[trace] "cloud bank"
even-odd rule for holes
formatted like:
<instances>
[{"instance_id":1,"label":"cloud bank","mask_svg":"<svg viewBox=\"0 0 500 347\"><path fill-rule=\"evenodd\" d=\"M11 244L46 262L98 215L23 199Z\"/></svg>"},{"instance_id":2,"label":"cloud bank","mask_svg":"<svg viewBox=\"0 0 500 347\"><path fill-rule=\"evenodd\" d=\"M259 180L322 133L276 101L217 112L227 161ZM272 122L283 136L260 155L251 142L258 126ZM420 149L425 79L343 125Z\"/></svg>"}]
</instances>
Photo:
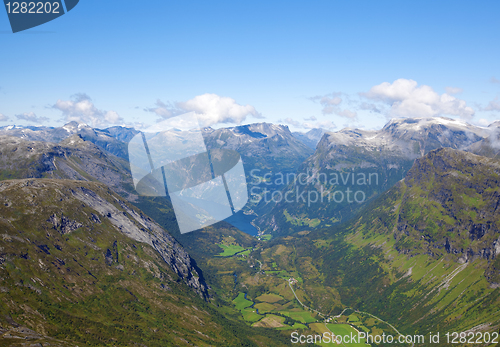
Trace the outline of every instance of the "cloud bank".
<instances>
[{"instance_id":1,"label":"cloud bank","mask_svg":"<svg viewBox=\"0 0 500 347\"><path fill-rule=\"evenodd\" d=\"M332 121L328 120L321 121L317 121L316 117L312 116L308 118L303 119L307 122L301 122L288 117L284 121L282 120L278 120L278 122L283 123L285 123L292 126L296 128L300 128L309 130L310 129L319 128L331 130L337 128L337 127Z\"/></svg>"},{"instance_id":2,"label":"cloud bank","mask_svg":"<svg viewBox=\"0 0 500 347\"><path fill-rule=\"evenodd\" d=\"M93 127L101 127L109 125L123 124L124 120L114 111L107 111L98 109L93 103L91 98L86 94L80 93L72 96L70 100L59 100L51 107L62 112L65 122L75 121L88 124Z\"/></svg>"},{"instance_id":3,"label":"cloud bank","mask_svg":"<svg viewBox=\"0 0 500 347\"><path fill-rule=\"evenodd\" d=\"M319 102L322 106L322 114L327 115L333 114L342 117L350 119L357 119L357 113L348 109L341 109L340 104L344 101L341 97L343 93L336 92L328 94L321 96L316 96L309 99L315 102Z\"/></svg>"},{"instance_id":4,"label":"cloud bank","mask_svg":"<svg viewBox=\"0 0 500 347\"><path fill-rule=\"evenodd\" d=\"M306 122L302 124L302 127L306 129L310 129L319 128L330 130L337 128L337 127L332 121L328 120L323 120L325 121L320 121L313 123Z\"/></svg>"},{"instance_id":5,"label":"cloud bank","mask_svg":"<svg viewBox=\"0 0 500 347\"><path fill-rule=\"evenodd\" d=\"M248 105L240 105L233 99L229 97L223 97L216 94L211 94L207 93L195 97L184 102L177 102L173 104L167 104L158 99L154 107L145 109L146 111L154 113L160 117L159 121L173 117L188 112L195 112L202 126L210 126L221 123L229 123L240 124L249 116L256 118L263 118L261 114L256 110L254 106Z\"/></svg>"},{"instance_id":6,"label":"cloud bank","mask_svg":"<svg viewBox=\"0 0 500 347\"><path fill-rule=\"evenodd\" d=\"M484 110L489 111L500 111L500 101L498 97L491 101L490 101L488 105Z\"/></svg>"},{"instance_id":7,"label":"cloud bank","mask_svg":"<svg viewBox=\"0 0 500 347\"><path fill-rule=\"evenodd\" d=\"M363 97L374 101L378 101L390 106L387 116L392 117L400 117L404 118L411 117L431 117L443 115L449 115L458 116L464 119L469 119L473 117L475 112L472 108L467 106L465 101L454 97L446 93L440 95L433 90L430 86L424 85L419 86L416 81L408 79L398 79L392 83L386 82L380 84L372 87L368 92L359 94Z\"/></svg>"},{"instance_id":8,"label":"cloud bank","mask_svg":"<svg viewBox=\"0 0 500 347\"><path fill-rule=\"evenodd\" d=\"M452 87L446 87L445 89L447 94L452 95L459 94L463 92L463 90L462 88Z\"/></svg>"},{"instance_id":9,"label":"cloud bank","mask_svg":"<svg viewBox=\"0 0 500 347\"><path fill-rule=\"evenodd\" d=\"M20 115L15 115L16 118L21 120L25 120L29 122L40 124L44 122L49 120L49 118L45 117L40 117L35 114L36 113L30 112L26 112L28 113L18 114Z\"/></svg>"}]
</instances>

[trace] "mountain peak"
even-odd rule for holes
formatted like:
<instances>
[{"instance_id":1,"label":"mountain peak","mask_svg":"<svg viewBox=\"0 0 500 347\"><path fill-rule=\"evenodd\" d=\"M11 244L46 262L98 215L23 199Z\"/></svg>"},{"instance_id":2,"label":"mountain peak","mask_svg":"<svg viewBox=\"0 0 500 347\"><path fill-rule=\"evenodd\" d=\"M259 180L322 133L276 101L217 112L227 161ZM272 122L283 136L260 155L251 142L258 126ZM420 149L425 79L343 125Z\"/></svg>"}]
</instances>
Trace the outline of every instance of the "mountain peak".
<instances>
[{"instance_id":1,"label":"mountain peak","mask_svg":"<svg viewBox=\"0 0 500 347\"><path fill-rule=\"evenodd\" d=\"M87 124L76 121L71 121L60 127L65 130L69 133L72 134L76 133L82 129L85 128L91 128Z\"/></svg>"},{"instance_id":2,"label":"mountain peak","mask_svg":"<svg viewBox=\"0 0 500 347\"><path fill-rule=\"evenodd\" d=\"M74 134L58 143L62 146L74 147L79 146L86 145L89 143L88 142L84 140L80 134Z\"/></svg>"},{"instance_id":3,"label":"mountain peak","mask_svg":"<svg viewBox=\"0 0 500 347\"><path fill-rule=\"evenodd\" d=\"M475 167L478 165L491 168L494 172L500 170L500 165L496 160L481 156L472 153L450 148L439 148L429 152L426 156L416 159L413 166L409 171L404 181L409 181L415 178L418 182L423 177L427 177L430 171L434 174L438 173L442 175L453 172L469 173L473 176L473 172L479 170ZM428 178L424 178L424 182L428 180Z\"/></svg>"},{"instance_id":4,"label":"mountain peak","mask_svg":"<svg viewBox=\"0 0 500 347\"><path fill-rule=\"evenodd\" d=\"M466 128L470 127L473 128L475 127L464 121L446 117L420 117L418 118L394 118L389 121L383 128L384 129L394 127L394 126L408 128L414 128L419 130L428 126L437 125L444 125L448 127L457 127Z\"/></svg>"},{"instance_id":5,"label":"mountain peak","mask_svg":"<svg viewBox=\"0 0 500 347\"><path fill-rule=\"evenodd\" d=\"M254 132L258 132L263 134L269 137L273 136L277 134L285 134L283 133L291 134L289 129L288 126L284 125L280 125L264 122L260 123L254 123L242 126Z\"/></svg>"}]
</instances>

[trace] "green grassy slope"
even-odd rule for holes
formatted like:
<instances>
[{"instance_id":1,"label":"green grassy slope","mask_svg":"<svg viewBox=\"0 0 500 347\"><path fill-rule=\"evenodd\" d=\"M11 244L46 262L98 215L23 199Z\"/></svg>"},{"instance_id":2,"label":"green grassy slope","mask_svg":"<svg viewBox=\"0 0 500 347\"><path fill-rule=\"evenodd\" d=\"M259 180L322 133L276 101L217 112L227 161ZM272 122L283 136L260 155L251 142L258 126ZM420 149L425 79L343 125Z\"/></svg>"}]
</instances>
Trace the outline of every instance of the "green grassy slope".
<instances>
[{"instance_id":1,"label":"green grassy slope","mask_svg":"<svg viewBox=\"0 0 500 347\"><path fill-rule=\"evenodd\" d=\"M463 331L485 324L482 329L492 331L500 327L500 292L498 284L499 268L498 245L500 216L497 210L499 195L498 187L500 167L497 161L450 149L434 151L417 161L405 179L374 202L354 221L335 230L325 230L307 235L308 241L295 242L305 254L310 254L315 267L321 274L319 281L328 287L338 288L343 305L373 312L408 332L424 332L440 330ZM317 251L312 251L304 245L313 241Z\"/></svg>"},{"instance_id":2,"label":"green grassy slope","mask_svg":"<svg viewBox=\"0 0 500 347\"><path fill-rule=\"evenodd\" d=\"M176 262L169 264L150 244L125 236L136 228L147 235L154 232L145 216L103 185L80 181L29 179L0 182L0 321L1 345L17 346L27 340L34 343L68 346L144 345L151 346L178 346L194 344L200 346L266 346L271 344L286 345L286 339L267 330L252 329L237 321L229 320L219 313L213 305L201 299L199 295L174 269L189 266L184 258L175 258ZM117 211L102 215L102 207L112 205ZM89 205L87 197L101 199L100 205ZM174 257L182 256L182 250L173 245ZM202 275L191 269L192 278Z\"/></svg>"},{"instance_id":3,"label":"green grassy slope","mask_svg":"<svg viewBox=\"0 0 500 347\"><path fill-rule=\"evenodd\" d=\"M297 281L292 285L297 296L303 304L329 317L339 315L345 308L352 308L346 315L356 311L362 319L358 328L373 333L395 333L389 323L405 334L426 334L438 331L442 333L457 331L494 332L500 328L499 251L498 247L500 215L498 211L500 168L498 161L450 149L442 149L430 153L415 163L405 179L373 201L353 220L333 228L326 228L256 243L249 255L215 259L217 250L197 252L208 237L216 237L217 229L192 235L190 248L200 267L211 275L206 276L229 302L243 292L265 313L282 314L303 310L285 281L292 277ZM258 301L263 294L280 295L285 299L277 304ZM304 319L303 323L313 330L319 327ZM345 323L348 318L343 314L334 322ZM294 313L293 318L299 323L298 315ZM238 244L246 247L242 239ZM233 282L237 273L237 284Z\"/></svg>"}]
</instances>

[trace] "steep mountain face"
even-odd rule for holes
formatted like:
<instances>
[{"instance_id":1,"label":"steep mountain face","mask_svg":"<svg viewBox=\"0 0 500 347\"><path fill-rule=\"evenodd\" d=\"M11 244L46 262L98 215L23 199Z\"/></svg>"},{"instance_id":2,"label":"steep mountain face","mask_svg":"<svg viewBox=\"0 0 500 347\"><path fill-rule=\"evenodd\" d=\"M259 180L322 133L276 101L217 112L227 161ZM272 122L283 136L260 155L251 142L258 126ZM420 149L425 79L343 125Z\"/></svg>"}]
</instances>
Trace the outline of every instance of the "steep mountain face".
<instances>
[{"instance_id":1,"label":"steep mountain face","mask_svg":"<svg viewBox=\"0 0 500 347\"><path fill-rule=\"evenodd\" d=\"M404 179L369 205L359 217L348 224L344 240L361 253L374 253L375 264L385 276L377 276L373 270L371 276L379 277L378 282L371 290L377 293L381 304L378 308L395 317L390 311L401 306L399 322L404 326L416 324L427 332L437 325L459 328L463 331L483 324L482 328L494 332L500 324L500 314L488 307L498 307L500 300L500 215L498 208L500 201L500 161L446 148L432 151L424 157L417 160ZM327 273L338 257L333 255L334 249L326 251L330 256L329 261L323 263L322 267ZM352 281L345 293L358 293L361 286ZM367 303L366 297L361 300L366 307L378 305ZM405 297L403 307L397 302Z\"/></svg>"},{"instance_id":2,"label":"steep mountain face","mask_svg":"<svg viewBox=\"0 0 500 347\"><path fill-rule=\"evenodd\" d=\"M0 187L3 201L1 219L7 230L19 232L19 230L46 230L53 229L63 235L70 233L77 229L82 228L92 229L106 226L134 240L151 246L180 278L196 291L201 297L206 298L208 295L206 286L199 280L200 276L196 271L188 254L174 239L152 220L113 192L106 185L91 182L45 179L1 180ZM24 212L20 217L19 212Z\"/></svg>"},{"instance_id":3,"label":"steep mountain face","mask_svg":"<svg viewBox=\"0 0 500 347\"><path fill-rule=\"evenodd\" d=\"M76 134L80 135L84 139L93 143L102 149L123 159L128 160L127 143L138 131L132 128L128 128L117 126L101 130L92 128L88 125L72 121L61 127L29 127L10 126L0 127L0 135L13 136L32 141L41 141L57 143Z\"/></svg>"},{"instance_id":4,"label":"steep mountain face","mask_svg":"<svg viewBox=\"0 0 500 347\"><path fill-rule=\"evenodd\" d=\"M323 136L325 132L325 130L320 128L314 128L305 133L299 132L292 132L293 136L307 146L314 150L319 142Z\"/></svg>"},{"instance_id":5,"label":"steep mountain face","mask_svg":"<svg viewBox=\"0 0 500 347\"><path fill-rule=\"evenodd\" d=\"M477 127L455 120L443 118L397 119L390 122L379 131L367 131L356 129L344 129L338 132L325 134L319 143L314 154L303 163L297 173L297 177L302 176L302 180L291 179L281 193L282 200L262 201L270 212L259 217L256 222L262 229L271 231L276 234L284 234L320 225L326 226L349 219L367 202L374 198L403 178L412 165L414 160L437 148L447 147L459 149L464 149L472 144L482 140L490 133L488 129ZM283 197L289 192L287 202Z\"/></svg>"},{"instance_id":6,"label":"steep mountain face","mask_svg":"<svg viewBox=\"0 0 500 347\"><path fill-rule=\"evenodd\" d=\"M210 296L202 274L184 248L157 224L104 185L99 183L53 179L24 179L0 181L0 332L2 336L2 345L19 346L26 342L52 346L113 345L183 346L202 345L233 346L267 346L276 340L276 345L284 345L284 337L260 329L252 329L238 322L226 319L204 300Z\"/></svg>"},{"instance_id":7,"label":"steep mountain face","mask_svg":"<svg viewBox=\"0 0 500 347\"><path fill-rule=\"evenodd\" d=\"M405 179L397 184L387 195L398 196L399 200L393 211L387 211L387 201L382 200L382 206L373 208L372 212L365 214L360 218L357 229L367 235L369 230L378 230L374 224L390 219L396 222L392 229L384 228L379 229L391 234L395 241L395 249L401 253L411 255L426 254L432 257L447 255L462 264L481 258L493 262L500 254L500 187L500 161L460 151L444 148L431 152L423 158L417 159ZM374 223L375 214L379 219ZM500 285L500 281L492 284ZM496 278L500 280L499 272Z\"/></svg>"},{"instance_id":8,"label":"steep mountain face","mask_svg":"<svg viewBox=\"0 0 500 347\"><path fill-rule=\"evenodd\" d=\"M105 152L91 142L83 140L79 135L72 135L58 144L38 141L28 141L17 137L7 136L0 136L0 175L1 179L24 178L52 178L69 179L101 182L109 186L116 192L132 201L136 199L133 188L128 162Z\"/></svg>"},{"instance_id":9,"label":"steep mountain face","mask_svg":"<svg viewBox=\"0 0 500 347\"><path fill-rule=\"evenodd\" d=\"M133 312L134 301L140 301L139 306L147 304L151 298L144 299L156 292L171 291L172 286L182 287L176 281L190 287L195 293L206 298L208 294L206 287L187 253L174 239L150 219L101 184L62 180L27 179L0 181L1 200L0 211L3 238L1 250L2 306L3 315L8 315L19 324L27 324L40 334L57 335L64 331L68 323L80 321L96 334L101 335L92 324L104 318L118 320L109 316L115 310ZM104 317L80 317L75 311L82 310L85 303L91 304L95 300L108 307L96 308ZM101 299L120 291L124 307L112 307ZM70 335L77 334L78 326L74 326ZM66 317L70 322L58 324ZM109 291L103 291L109 286Z\"/></svg>"}]
</instances>

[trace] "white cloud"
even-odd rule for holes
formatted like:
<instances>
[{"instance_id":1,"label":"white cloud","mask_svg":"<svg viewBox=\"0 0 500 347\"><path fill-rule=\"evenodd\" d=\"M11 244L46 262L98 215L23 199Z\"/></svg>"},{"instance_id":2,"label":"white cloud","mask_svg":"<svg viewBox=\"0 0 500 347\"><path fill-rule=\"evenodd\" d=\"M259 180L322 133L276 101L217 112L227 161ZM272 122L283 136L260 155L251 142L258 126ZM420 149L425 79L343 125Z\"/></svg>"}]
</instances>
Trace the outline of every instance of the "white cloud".
<instances>
[{"instance_id":1,"label":"white cloud","mask_svg":"<svg viewBox=\"0 0 500 347\"><path fill-rule=\"evenodd\" d=\"M333 122L329 120L310 122L304 122L302 123L291 118L287 118L283 121L284 120L278 120L279 123L285 123L290 125L296 128L309 129L319 128L328 129L334 129L337 127ZM311 117L309 118L314 118L315 121L317 117Z\"/></svg>"},{"instance_id":2,"label":"white cloud","mask_svg":"<svg viewBox=\"0 0 500 347\"><path fill-rule=\"evenodd\" d=\"M490 82L493 83L500 83L500 80L496 79L498 78L492 77L491 76Z\"/></svg>"},{"instance_id":3,"label":"white cloud","mask_svg":"<svg viewBox=\"0 0 500 347\"><path fill-rule=\"evenodd\" d=\"M294 120L291 118L286 118L285 121L286 123L291 125L295 127L302 127L301 123L298 121Z\"/></svg>"},{"instance_id":4,"label":"white cloud","mask_svg":"<svg viewBox=\"0 0 500 347\"><path fill-rule=\"evenodd\" d=\"M327 120L324 121L320 121L313 123L309 123L307 122L302 124L302 127L306 129L322 128L325 129L334 129L338 127L331 121Z\"/></svg>"},{"instance_id":5,"label":"white cloud","mask_svg":"<svg viewBox=\"0 0 500 347\"><path fill-rule=\"evenodd\" d=\"M332 114L336 110L338 105L343 101L341 97L340 98L341 93L335 92L334 93L330 93L322 96L317 96L309 98L311 100L315 102L319 102L323 107L322 112L324 114Z\"/></svg>"},{"instance_id":6,"label":"white cloud","mask_svg":"<svg viewBox=\"0 0 500 347\"><path fill-rule=\"evenodd\" d=\"M347 109L342 110L338 109L340 110L334 110L334 113L339 116L351 119L353 119L357 118L357 113L349 110Z\"/></svg>"},{"instance_id":7,"label":"white cloud","mask_svg":"<svg viewBox=\"0 0 500 347\"><path fill-rule=\"evenodd\" d=\"M197 96L185 102L180 102L176 103L177 107L187 112L195 112L203 126L208 126L220 123L234 123L239 124L246 119L247 116L252 116L256 118L262 118L261 114L251 105L244 105L237 104L235 100L229 97L224 97L214 94L207 94L209 93Z\"/></svg>"},{"instance_id":8,"label":"white cloud","mask_svg":"<svg viewBox=\"0 0 500 347\"><path fill-rule=\"evenodd\" d=\"M202 126L209 126L221 123L232 123L239 124L245 120L247 116L251 116L255 118L263 118L261 114L251 105L240 105L233 99L229 97L224 97L214 94L202 94L184 102L176 102L174 105L165 103L158 99L155 107L146 109L146 111L152 112L161 117L158 121L176 116L188 112L195 112Z\"/></svg>"},{"instance_id":9,"label":"white cloud","mask_svg":"<svg viewBox=\"0 0 500 347\"><path fill-rule=\"evenodd\" d=\"M500 101L498 97L497 96L494 100L490 101L488 105L484 110L489 111L500 111Z\"/></svg>"},{"instance_id":10,"label":"white cloud","mask_svg":"<svg viewBox=\"0 0 500 347\"><path fill-rule=\"evenodd\" d=\"M335 96L333 95L330 97L326 95L327 96L323 96L320 100L320 103L323 105L338 105L342 102L342 98L338 97L340 96Z\"/></svg>"},{"instance_id":11,"label":"white cloud","mask_svg":"<svg viewBox=\"0 0 500 347\"><path fill-rule=\"evenodd\" d=\"M454 87L446 87L445 89L447 94L452 95L459 94L463 92L463 90L462 88Z\"/></svg>"},{"instance_id":12,"label":"white cloud","mask_svg":"<svg viewBox=\"0 0 500 347\"><path fill-rule=\"evenodd\" d=\"M337 109L336 105L332 105L328 104L330 105L323 105L322 113L325 115L328 114L333 114Z\"/></svg>"},{"instance_id":13,"label":"white cloud","mask_svg":"<svg viewBox=\"0 0 500 347\"><path fill-rule=\"evenodd\" d=\"M114 111L106 111L97 109L88 95L81 93L72 96L71 100L58 100L52 107L61 111L65 121L78 121L96 127L117 124L123 124L124 122L122 118Z\"/></svg>"},{"instance_id":14,"label":"white cloud","mask_svg":"<svg viewBox=\"0 0 500 347\"><path fill-rule=\"evenodd\" d=\"M310 116L312 117L304 118L305 121L315 121L318 119L314 116Z\"/></svg>"},{"instance_id":15,"label":"white cloud","mask_svg":"<svg viewBox=\"0 0 500 347\"><path fill-rule=\"evenodd\" d=\"M130 126L137 130L146 129L150 127L151 127L151 125L143 122L134 122L126 125L129 126Z\"/></svg>"},{"instance_id":16,"label":"white cloud","mask_svg":"<svg viewBox=\"0 0 500 347\"><path fill-rule=\"evenodd\" d=\"M340 96L343 94L339 92L335 92L321 96L317 96L309 98L311 100L315 102L319 102L323 107L322 112L324 115L335 114L335 115L351 119L357 118L357 112L346 109L342 110L340 104L344 101Z\"/></svg>"},{"instance_id":17,"label":"white cloud","mask_svg":"<svg viewBox=\"0 0 500 347\"><path fill-rule=\"evenodd\" d=\"M38 117L35 113L31 112L26 112L28 113L18 114L20 115L15 115L15 117L21 120L25 120L29 122L37 123L39 124L49 120L47 117Z\"/></svg>"},{"instance_id":18,"label":"white cloud","mask_svg":"<svg viewBox=\"0 0 500 347\"><path fill-rule=\"evenodd\" d=\"M0 121L5 121L9 120L9 117L5 116L5 115L0 113Z\"/></svg>"},{"instance_id":19,"label":"white cloud","mask_svg":"<svg viewBox=\"0 0 500 347\"><path fill-rule=\"evenodd\" d=\"M360 93L361 96L390 105L390 109L387 116L392 117L428 117L444 115L454 115L466 119L470 119L475 113L473 109L467 106L465 101L454 97L446 93L440 95L433 90L430 86L424 85L419 86L415 80L399 79L391 83L387 82L374 86L366 93Z\"/></svg>"},{"instance_id":20,"label":"white cloud","mask_svg":"<svg viewBox=\"0 0 500 347\"><path fill-rule=\"evenodd\" d=\"M381 113L382 112L381 107L373 103L363 102L361 102L359 106L361 110L365 110L374 112L379 113Z\"/></svg>"},{"instance_id":21,"label":"white cloud","mask_svg":"<svg viewBox=\"0 0 500 347\"><path fill-rule=\"evenodd\" d=\"M155 104L156 107L148 108L145 109L146 111L155 113L157 115L163 118L163 119L167 119L172 117L181 113L180 110L176 109L175 106L171 105L172 104L167 104L158 99Z\"/></svg>"},{"instance_id":22,"label":"white cloud","mask_svg":"<svg viewBox=\"0 0 500 347\"><path fill-rule=\"evenodd\" d=\"M487 126L491 123L489 120L482 118L480 119L476 122L478 125L486 127Z\"/></svg>"},{"instance_id":23,"label":"white cloud","mask_svg":"<svg viewBox=\"0 0 500 347\"><path fill-rule=\"evenodd\" d=\"M487 141L492 147L496 149L500 149L500 128L495 126L490 127L488 128L490 132L489 136L487 137Z\"/></svg>"}]
</instances>

